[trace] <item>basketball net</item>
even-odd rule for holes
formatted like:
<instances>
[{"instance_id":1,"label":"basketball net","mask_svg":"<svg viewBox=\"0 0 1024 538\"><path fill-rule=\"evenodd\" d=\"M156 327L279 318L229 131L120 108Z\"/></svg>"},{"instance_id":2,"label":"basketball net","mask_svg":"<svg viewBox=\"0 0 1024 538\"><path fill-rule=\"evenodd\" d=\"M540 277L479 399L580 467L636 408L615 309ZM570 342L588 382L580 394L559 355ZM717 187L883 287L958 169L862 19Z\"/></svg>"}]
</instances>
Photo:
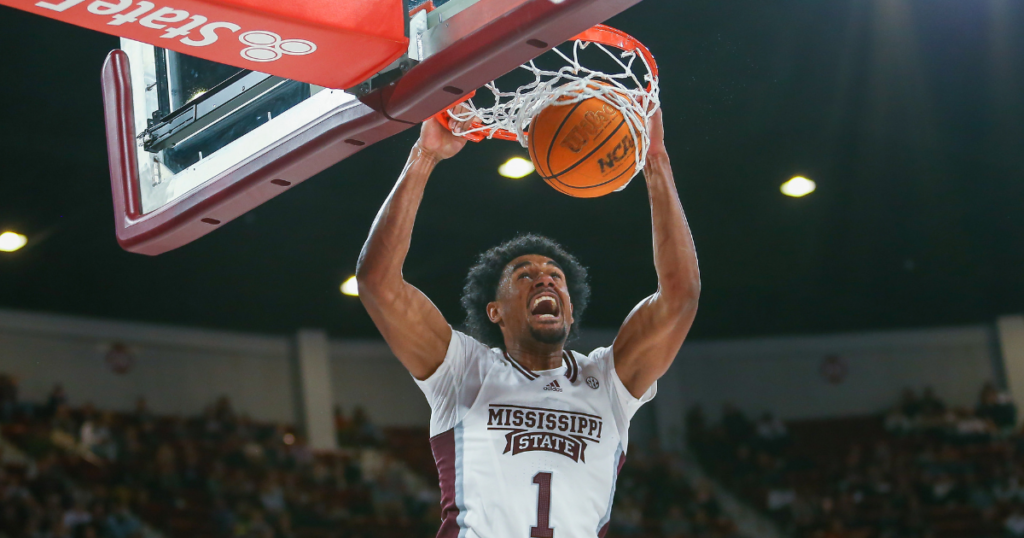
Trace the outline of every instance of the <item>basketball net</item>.
<instances>
[{"instance_id":1,"label":"basketball net","mask_svg":"<svg viewBox=\"0 0 1024 538\"><path fill-rule=\"evenodd\" d=\"M474 140L497 138L516 141L527 148L529 127L535 115L551 104L571 105L594 97L619 110L635 142L634 146L636 165L633 177L643 169L650 142L647 125L650 118L660 105L657 67L652 55L639 41L620 31L603 25L599 25L575 37L570 54L556 48L550 50L567 64L555 71L540 68L532 61L519 67L532 73L535 80L512 91L501 91L493 81L483 87L492 93L495 104L487 107L476 106L472 99L464 101L462 110L448 109L447 114L458 122L471 122L471 128L453 133ZM579 54L588 47L596 47L610 57L622 72L607 73L588 68L580 63Z\"/></svg>"}]
</instances>

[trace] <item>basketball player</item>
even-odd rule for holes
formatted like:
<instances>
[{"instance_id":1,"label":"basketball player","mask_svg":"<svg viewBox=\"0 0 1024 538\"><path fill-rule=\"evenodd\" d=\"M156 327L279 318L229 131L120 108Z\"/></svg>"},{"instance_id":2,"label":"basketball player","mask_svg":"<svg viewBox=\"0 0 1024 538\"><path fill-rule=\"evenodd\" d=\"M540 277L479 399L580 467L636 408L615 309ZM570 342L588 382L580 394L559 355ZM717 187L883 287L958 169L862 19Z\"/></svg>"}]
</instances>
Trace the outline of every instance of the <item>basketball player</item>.
<instances>
[{"instance_id":1,"label":"basketball player","mask_svg":"<svg viewBox=\"0 0 1024 538\"><path fill-rule=\"evenodd\" d=\"M656 394L656 382L669 368L694 320L700 288L696 254L678 196L664 143L661 111L656 112L650 126L651 145L644 170L653 218L654 262L659 281L658 291L642 301L627 317L612 346L585 355L564 349L564 344L577 325L589 295L585 269L556 243L534 235L523 236L484 253L470 274L462 302L468 313L468 335L452 329L426 295L403 280L402 269L410 244L415 216L430 173L441 160L455 156L467 142L433 120L425 122L400 178L378 214L360 256L357 272L361 300L393 352L415 379L431 404L431 444L440 476L442 515L439 537L504 538L576 538L604 536L608 528L616 478L625 459L630 418Z\"/></svg>"}]
</instances>

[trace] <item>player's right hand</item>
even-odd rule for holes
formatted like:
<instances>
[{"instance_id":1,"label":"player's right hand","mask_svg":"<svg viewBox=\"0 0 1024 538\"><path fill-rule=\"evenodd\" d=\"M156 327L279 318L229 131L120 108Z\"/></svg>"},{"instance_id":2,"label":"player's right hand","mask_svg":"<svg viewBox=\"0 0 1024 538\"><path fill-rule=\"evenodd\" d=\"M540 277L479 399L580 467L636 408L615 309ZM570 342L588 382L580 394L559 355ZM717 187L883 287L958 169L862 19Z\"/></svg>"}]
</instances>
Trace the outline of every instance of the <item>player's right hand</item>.
<instances>
[{"instance_id":1,"label":"player's right hand","mask_svg":"<svg viewBox=\"0 0 1024 538\"><path fill-rule=\"evenodd\" d=\"M447 159L457 154L466 144L468 139L453 134L451 130L467 130L470 122L458 122L453 119L449 119L448 129L432 117L422 123L420 138L417 143L421 149L434 155L439 159Z\"/></svg>"}]
</instances>

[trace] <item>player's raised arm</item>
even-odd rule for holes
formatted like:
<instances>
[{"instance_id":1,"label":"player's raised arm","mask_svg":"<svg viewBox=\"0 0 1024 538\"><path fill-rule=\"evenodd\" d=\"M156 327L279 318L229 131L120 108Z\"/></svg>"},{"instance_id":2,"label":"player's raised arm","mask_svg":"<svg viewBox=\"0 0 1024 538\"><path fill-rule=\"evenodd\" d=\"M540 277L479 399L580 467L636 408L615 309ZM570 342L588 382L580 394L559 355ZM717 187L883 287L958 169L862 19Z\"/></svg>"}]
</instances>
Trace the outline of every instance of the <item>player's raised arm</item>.
<instances>
[{"instance_id":1,"label":"player's raised arm","mask_svg":"<svg viewBox=\"0 0 1024 538\"><path fill-rule=\"evenodd\" d=\"M654 260L658 278L658 290L635 307L619 331L613 346L616 371L625 386L633 396L639 398L666 372L679 350L692 324L696 313L700 288L700 278L694 245L675 185L669 159L665 149L662 113L659 109L651 119L650 132L651 145L644 170L652 212Z\"/></svg>"},{"instance_id":2,"label":"player's raised arm","mask_svg":"<svg viewBox=\"0 0 1024 538\"><path fill-rule=\"evenodd\" d=\"M451 328L433 303L419 290L404 280L402 269L408 252L416 214L428 179L435 166L442 160L454 156L466 143L466 139L453 135L431 118L422 125L420 138L412 149L409 159L398 180L376 217L358 260L356 273L361 301L393 352L414 377L421 380L428 378L443 361L451 338Z\"/></svg>"}]
</instances>

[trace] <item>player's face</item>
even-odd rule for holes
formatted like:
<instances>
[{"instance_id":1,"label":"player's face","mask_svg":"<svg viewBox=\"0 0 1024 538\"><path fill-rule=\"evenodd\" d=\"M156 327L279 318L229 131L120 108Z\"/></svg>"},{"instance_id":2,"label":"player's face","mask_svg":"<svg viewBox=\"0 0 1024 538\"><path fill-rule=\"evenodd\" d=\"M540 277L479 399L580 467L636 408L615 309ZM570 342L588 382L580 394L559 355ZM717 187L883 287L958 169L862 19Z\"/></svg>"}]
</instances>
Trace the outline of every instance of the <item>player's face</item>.
<instances>
[{"instance_id":1,"label":"player's face","mask_svg":"<svg viewBox=\"0 0 1024 538\"><path fill-rule=\"evenodd\" d=\"M565 342L572 323L572 307L564 272L554 260L540 255L525 255L514 259L505 268L500 282L496 301L488 304L488 313L492 321L503 327L503 332L518 340L529 338L544 344L560 344Z\"/></svg>"}]
</instances>

